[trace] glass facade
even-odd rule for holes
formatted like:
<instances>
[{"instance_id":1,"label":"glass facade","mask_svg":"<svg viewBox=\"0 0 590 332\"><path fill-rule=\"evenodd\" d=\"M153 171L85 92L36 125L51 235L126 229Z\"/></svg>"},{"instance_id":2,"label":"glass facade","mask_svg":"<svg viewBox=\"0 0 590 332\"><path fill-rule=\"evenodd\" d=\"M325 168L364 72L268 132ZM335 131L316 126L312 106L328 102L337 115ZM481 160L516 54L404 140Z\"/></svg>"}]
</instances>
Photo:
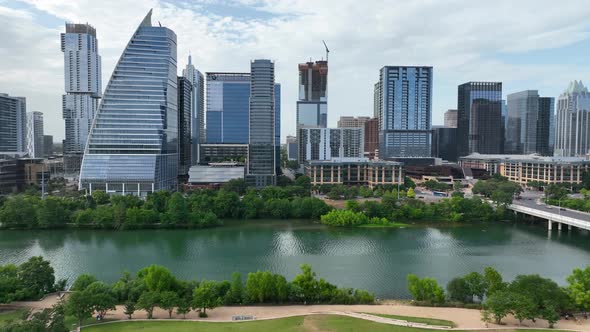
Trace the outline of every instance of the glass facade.
<instances>
[{"instance_id":1,"label":"glass facade","mask_svg":"<svg viewBox=\"0 0 590 332\"><path fill-rule=\"evenodd\" d=\"M27 132L26 140L27 146L27 152L30 158L42 158L45 156L44 147L44 124L43 113L35 111L36 112L28 112L27 115L27 124L26 122Z\"/></svg>"},{"instance_id":2,"label":"glass facade","mask_svg":"<svg viewBox=\"0 0 590 332\"><path fill-rule=\"evenodd\" d=\"M485 154L497 154L503 152L504 144L502 113L502 82L469 82L458 86L458 125L457 133L458 153L459 157L464 156L475 152Z\"/></svg>"},{"instance_id":3,"label":"glass facade","mask_svg":"<svg viewBox=\"0 0 590 332\"><path fill-rule=\"evenodd\" d=\"M550 155L549 146L550 123L553 112L553 98L540 98L537 90L528 90L507 95L508 107L509 110L506 131L505 153L514 154L525 154L538 153L542 155Z\"/></svg>"},{"instance_id":4,"label":"glass facade","mask_svg":"<svg viewBox=\"0 0 590 332\"><path fill-rule=\"evenodd\" d=\"M117 64L106 89L98 112L94 120L82 164L80 179L80 187L91 191L99 189L114 193L145 195L156 190L175 189L178 170L178 131L176 41L176 34L168 28L151 26L151 9L130 40Z\"/></svg>"},{"instance_id":5,"label":"glass facade","mask_svg":"<svg viewBox=\"0 0 590 332\"><path fill-rule=\"evenodd\" d=\"M26 125L27 120L26 111L26 99L22 97L12 97L5 94L0 94L0 153L24 153L26 150L26 134L27 136Z\"/></svg>"},{"instance_id":6,"label":"glass facade","mask_svg":"<svg viewBox=\"0 0 590 332\"><path fill-rule=\"evenodd\" d=\"M379 95L375 100L379 107L380 148L379 152L380 158L403 157L430 157L431 151L431 143L432 89L433 67L426 67L385 66L380 70L380 81L375 90Z\"/></svg>"},{"instance_id":7,"label":"glass facade","mask_svg":"<svg viewBox=\"0 0 590 332\"><path fill-rule=\"evenodd\" d=\"M309 62L299 64L299 95L296 107L296 114L297 128L307 126L325 128L327 127L327 87L328 65L328 61L319 61L313 62Z\"/></svg>"},{"instance_id":8,"label":"glass facade","mask_svg":"<svg viewBox=\"0 0 590 332\"><path fill-rule=\"evenodd\" d=\"M188 175L188 172L191 165L191 145L192 140L191 131L191 101L193 86L187 78L183 77L178 77L178 143L179 167L178 165L179 176L184 176Z\"/></svg>"},{"instance_id":9,"label":"glass facade","mask_svg":"<svg viewBox=\"0 0 590 332\"><path fill-rule=\"evenodd\" d=\"M559 96L556 107L555 128L555 142L554 151L556 156L582 156L590 153L590 94L581 81L572 81L565 92Z\"/></svg>"},{"instance_id":10,"label":"glass facade","mask_svg":"<svg viewBox=\"0 0 590 332\"><path fill-rule=\"evenodd\" d=\"M204 91L205 86L204 77L202 73L196 69L192 63L192 57L189 55L187 67L183 71L183 76L192 84L191 109L191 127L190 131L191 139L191 165L197 165L200 161L200 144L206 143L205 124L205 116Z\"/></svg>"}]
</instances>

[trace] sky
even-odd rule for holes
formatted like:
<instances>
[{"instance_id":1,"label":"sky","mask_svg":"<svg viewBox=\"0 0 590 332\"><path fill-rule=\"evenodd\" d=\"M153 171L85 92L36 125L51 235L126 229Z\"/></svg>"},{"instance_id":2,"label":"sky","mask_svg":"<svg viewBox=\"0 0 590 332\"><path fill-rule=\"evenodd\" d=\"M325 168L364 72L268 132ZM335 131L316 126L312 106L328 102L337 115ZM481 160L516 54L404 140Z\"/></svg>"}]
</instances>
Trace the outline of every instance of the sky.
<instances>
[{"instance_id":1,"label":"sky","mask_svg":"<svg viewBox=\"0 0 590 332\"><path fill-rule=\"evenodd\" d=\"M457 85L470 81L503 81L503 95L529 89L538 90L541 96L558 97L573 79L590 85L590 7L587 0L504 0L484 1L462 0L225 0L176 0L0 0L0 93L26 97L28 111L42 111L45 116L45 134L54 136L54 142L64 138L64 123L61 113L61 97L64 92L63 71L63 55L60 49L60 33L65 31L65 22L88 23L96 28L102 62L102 76L104 89L127 42L149 9L153 8L153 23L168 27L178 35L178 75L186 65L189 51L196 67L201 71L232 71L249 72L250 59L263 58L275 60L275 80L282 85L281 137L295 133L295 110L298 88L297 63L325 58L324 39L330 48L328 87L328 126L335 127L340 115L368 116L373 114L373 87L379 76L379 69L386 65L417 65L434 67L432 125L442 124L444 111L457 107Z\"/></svg>"}]
</instances>

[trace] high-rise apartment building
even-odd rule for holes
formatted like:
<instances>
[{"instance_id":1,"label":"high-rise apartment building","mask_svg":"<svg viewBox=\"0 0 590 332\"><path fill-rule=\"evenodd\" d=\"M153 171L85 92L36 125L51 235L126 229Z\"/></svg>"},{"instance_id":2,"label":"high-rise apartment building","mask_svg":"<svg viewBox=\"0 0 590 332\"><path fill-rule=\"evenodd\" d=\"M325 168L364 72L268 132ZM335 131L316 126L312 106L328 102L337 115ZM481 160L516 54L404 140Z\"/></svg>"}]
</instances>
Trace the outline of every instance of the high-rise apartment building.
<instances>
[{"instance_id":1,"label":"high-rise apartment building","mask_svg":"<svg viewBox=\"0 0 590 332\"><path fill-rule=\"evenodd\" d=\"M44 158L44 126L43 113L36 111L34 112L28 112L27 115L27 152L30 158Z\"/></svg>"},{"instance_id":2,"label":"high-rise apartment building","mask_svg":"<svg viewBox=\"0 0 590 332\"><path fill-rule=\"evenodd\" d=\"M475 152L483 154L497 154L502 153L504 144L502 114L502 82L468 82L458 86L458 126L457 135L458 153L459 157L467 155Z\"/></svg>"},{"instance_id":3,"label":"high-rise apartment building","mask_svg":"<svg viewBox=\"0 0 590 332\"><path fill-rule=\"evenodd\" d=\"M298 145L296 136L290 136L290 135L286 137L286 144L287 154L288 160L294 161L293 160L298 160L298 151L297 147Z\"/></svg>"},{"instance_id":4,"label":"high-rise apartment building","mask_svg":"<svg viewBox=\"0 0 590 332\"><path fill-rule=\"evenodd\" d=\"M543 155L550 155L549 146L550 123L553 113L553 105L552 98L544 98L540 97L537 90L527 90L507 95L508 115L508 119L505 134L506 141L505 146L505 153L510 154L528 154L537 153Z\"/></svg>"},{"instance_id":5,"label":"high-rise apartment building","mask_svg":"<svg viewBox=\"0 0 590 332\"><path fill-rule=\"evenodd\" d=\"M170 29L160 26L151 26L151 9L132 36L116 66L109 82L93 124L82 164L79 187L91 191L99 189L111 193L131 194L144 196L157 190L176 188L178 171L178 140L176 34Z\"/></svg>"},{"instance_id":6,"label":"high-rise apartment building","mask_svg":"<svg viewBox=\"0 0 590 332\"><path fill-rule=\"evenodd\" d=\"M62 114L65 121L64 160L66 166L66 172L78 172L93 120L97 110L102 93L101 78L101 58L99 54L95 28L87 24L74 24L66 23L66 32L61 34L61 50L64 54L64 85L66 94L62 96Z\"/></svg>"},{"instance_id":7,"label":"high-rise apartment building","mask_svg":"<svg viewBox=\"0 0 590 332\"><path fill-rule=\"evenodd\" d=\"M376 118L372 118L364 123L364 148L365 156L371 159L378 157L378 153L377 152L379 148L379 120Z\"/></svg>"},{"instance_id":8,"label":"high-rise apartment building","mask_svg":"<svg viewBox=\"0 0 590 332\"><path fill-rule=\"evenodd\" d=\"M379 108L380 143L379 150L380 158L402 157L400 158L430 157L431 151L431 138L432 90L433 68L425 66L421 67L405 66L385 66L380 71L380 79L378 88L379 96L378 100Z\"/></svg>"},{"instance_id":9,"label":"high-rise apartment building","mask_svg":"<svg viewBox=\"0 0 590 332\"><path fill-rule=\"evenodd\" d=\"M311 160L330 160L334 158L364 158L364 128L300 128L298 131L298 141L299 153L298 158L300 164Z\"/></svg>"},{"instance_id":10,"label":"high-rise apartment building","mask_svg":"<svg viewBox=\"0 0 590 332\"><path fill-rule=\"evenodd\" d=\"M178 175L184 177L188 176L189 169L192 164L192 159L191 155L192 151L192 142L193 138L191 134L192 125L191 121L192 115L191 100L193 93L193 87L188 78L184 77L178 77L178 83L177 88L178 100L177 104L178 112L178 154L179 158L178 167Z\"/></svg>"},{"instance_id":11,"label":"high-rise apartment building","mask_svg":"<svg viewBox=\"0 0 590 332\"><path fill-rule=\"evenodd\" d=\"M249 114L249 144L246 173L246 181L250 184L257 187L263 187L276 184L277 164L276 136L275 89L274 62L264 59L258 59L251 62Z\"/></svg>"},{"instance_id":12,"label":"high-rise apartment building","mask_svg":"<svg viewBox=\"0 0 590 332\"><path fill-rule=\"evenodd\" d=\"M355 117L351 116L341 116L337 123L337 128L360 128L364 127L365 123L371 119L370 117L364 116Z\"/></svg>"},{"instance_id":13,"label":"high-rise apartment building","mask_svg":"<svg viewBox=\"0 0 590 332\"><path fill-rule=\"evenodd\" d=\"M327 91L328 65L328 61L319 61L313 62L309 62L299 64L299 95L296 107L297 128L307 126L325 128L327 127Z\"/></svg>"},{"instance_id":14,"label":"high-rise apartment building","mask_svg":"<svg viewBox=\"0 0 590 332\"><path fill-rule=\"evenodd\" d=\"M191 127L190 131L191 139L191 166L200 163L200 144L204 144L206 141L205 124L205 86L204 77L202 73L196 69L192 63L192 58L189 54L187 67L183 71L183 76L192 84L191 109Z\"/></svg>"},{"instance_id":15,"label":"high-rise apartment building","mask_svg":"<svg viewBox=\"0 0 590 332\"><path fill-rule=\"evenodd\" d=\"M26 141L27 131L26 126L27 122L26 107L26 99L22 97L12 97L7 94L0 93L0 154L24 154L27 149Z\"/></svg>"},{"instance_id":16,"label":"high-rise apartment building","mask_svg":"<svg viewBox=\"0 0 590 332\"><path fill-rule=\"evenodd\" d=\"M374 96L373 104L374 102L373 117L379 119L381 118L381 117L380 113L382 108L381 99L381 81L379 81L374 84L374 93L373 98Z\"/></svg>"},{"instance_id":17,"label":"high-rise apartment building","mask_svg":"<svg viewBox=\"0 0 590 332\"><path fill-rule=\"evenodd\" d=\"M450 109L444 113L444 127L451 128L457 128L458 119L457 121L458 114L458 111L453 109Z\"/></svg>"},{"instance_id":18,"label":"high-rise apartment building","mask_svg":"<svg viewBox=\"0 0 590 332\"><path fill-rule=\"evenodd\" d=\"M555 143L554 150L555 156L582 156L590 153L590 94L581 81L573 81L564 92L559 96L556 109L555 132Z\"/></svg>"}]
</instances>

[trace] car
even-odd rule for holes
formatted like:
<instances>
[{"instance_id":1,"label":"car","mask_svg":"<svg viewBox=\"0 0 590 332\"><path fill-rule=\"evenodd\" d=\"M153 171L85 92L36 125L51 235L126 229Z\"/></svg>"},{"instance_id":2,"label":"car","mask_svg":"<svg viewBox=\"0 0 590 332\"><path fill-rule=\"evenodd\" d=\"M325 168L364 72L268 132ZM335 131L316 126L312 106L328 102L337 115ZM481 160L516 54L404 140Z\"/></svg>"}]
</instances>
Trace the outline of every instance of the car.
<instances>
[{"instance_id":1,"label":"car","mask_svg":"<svg viewBox=\"0 0 590 332\"><path fill-rule=\"evenodd\" d=\"M562 211L567 211L565 210L567 209L563 208L560 207L561 212Z\"/></svg>"}]
</instances>

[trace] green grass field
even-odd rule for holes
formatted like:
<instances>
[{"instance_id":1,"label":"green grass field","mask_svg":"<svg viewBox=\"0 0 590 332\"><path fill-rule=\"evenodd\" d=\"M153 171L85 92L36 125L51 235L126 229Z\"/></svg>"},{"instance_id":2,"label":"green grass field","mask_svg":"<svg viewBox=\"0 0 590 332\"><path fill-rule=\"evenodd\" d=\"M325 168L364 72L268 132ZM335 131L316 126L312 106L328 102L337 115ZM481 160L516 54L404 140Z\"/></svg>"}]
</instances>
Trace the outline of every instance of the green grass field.
<instances>
[{"instance_id":1,"label":"green grass field","mask_svg":"<svg viewBox=\"0 0 590 332\"><path fill-rule=\"evenodd\" d=\"M397 315L382 314L374 313L366 313L366 314L383 317L395 319L409 321L407 322L421 323L431 325L444 326L453 327L456 325L451 321L439 319L427 318L413 317Z\"/></svg>"},{"instance_id":2,"label":"green grass field","mask_svg":"<svg viewBox=\"0 0 590 332\"><path fill-rule=\"evenodd\" d=\"M14 310L0 313L0 327L5 326L6 322L16 320L21 320L23 317L28 311L27 309L16 309L18 310Z\"/></svg>"}]
</instances>

